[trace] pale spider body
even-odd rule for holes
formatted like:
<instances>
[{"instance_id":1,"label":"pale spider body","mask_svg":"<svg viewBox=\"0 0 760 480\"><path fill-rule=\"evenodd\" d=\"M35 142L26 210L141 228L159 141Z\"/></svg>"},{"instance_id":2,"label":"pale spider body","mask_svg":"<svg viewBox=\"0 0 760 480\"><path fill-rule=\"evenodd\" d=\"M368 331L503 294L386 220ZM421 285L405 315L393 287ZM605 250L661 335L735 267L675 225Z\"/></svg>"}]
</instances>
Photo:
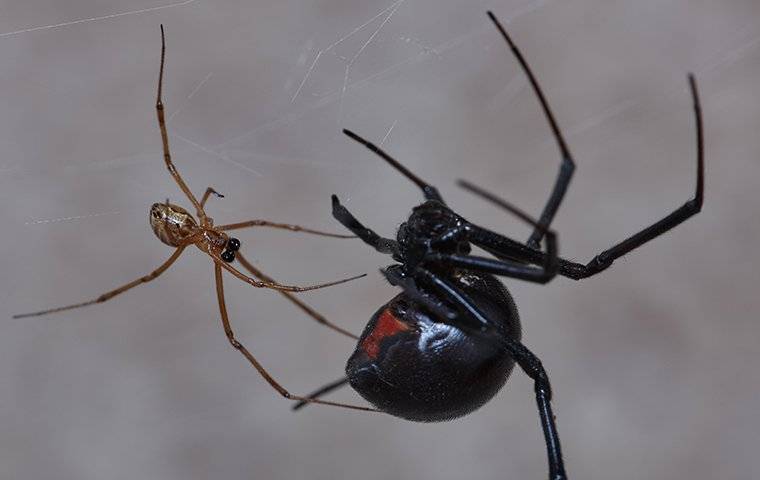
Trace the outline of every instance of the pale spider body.
<instances>
[{"instance_id":1,"label":"pale spider body","mask_svg":"<svg viewBox=\"0 0 760 480\"><path fill-rule=\"evenodd\" d=\"M199 227L194 217L188 211L181 207L167 202L168 203L156 203L151 206L149 220L154 233L159 239L163 243L169 246L177 247L193 243L193 236L198 233Z\"/></svg>"},{"instance_id":2,"label":"pale spider body","mask_svg":"<svg viewBox=\"0 0 760 480\"><path fill-rule=\"evenodd\" d=\"M194 244L203 251L220 254L228 244L231 239L227 234L213 227L213 221L211 217L205 216L199 224L190 212L177 205L167 202L165 203L156 203L151 206L149 218L150 224L155 234L162 243L174 247L186 246L190 244ZM236 240L232 239L234 244Z\"/></svg>"}]
</instances>

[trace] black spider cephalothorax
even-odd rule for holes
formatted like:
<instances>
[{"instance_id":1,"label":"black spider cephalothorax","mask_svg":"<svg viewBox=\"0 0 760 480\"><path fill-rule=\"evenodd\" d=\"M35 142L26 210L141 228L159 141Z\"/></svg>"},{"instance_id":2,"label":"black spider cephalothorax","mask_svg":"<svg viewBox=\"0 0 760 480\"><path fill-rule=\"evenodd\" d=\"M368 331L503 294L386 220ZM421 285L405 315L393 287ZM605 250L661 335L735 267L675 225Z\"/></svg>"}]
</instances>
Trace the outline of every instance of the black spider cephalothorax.
<instances>
[{"instance_id":1,"label":"black spider cephalothorax","mask_svg":"<svg viewBox=\"0 0 760 480\"><path fill-rule=\"evenodd\" d=\"M618 258L671 229L700 211L703 199L704 170L702 121L695 79L691 74L689 79L696 120L697 144L696 196L662 219L601 253L584 265L558 257L556 236L549 228L567 189L574 169L574 161L535 77L509 36L490 11L490 16L522 66L541 104L562 155L562 161L555 185L538 222L498 197L464 181L459 182L461 186L508 210L533 226L533 232L525 244L469 222L450 209L436 189L422 180L378 147L348 130L343 132L376 153L421 189L425 199L399 228L396 240L384 238L364 226L333 195L333 216L362 240L380 252L391 254L397 263L382 270L388 281L404 290L377 311L368 323L346 367L347 377L324 387L310 396L316 398L347 383L382 412L415 421L442 421L466 414L486 403L504 384L515 363L534 380L536 399L547 450L550 480L566 479L551 402L552 394L548 376L539 359L521 343L521 329L516 308L507 290L495 277L501 276L545 284L559 274L576 280L594 275L607 268ZM491 257L470 255L471 245L490 253Z\"/></svg>"},{"instance_id":2,"label":"black spider cephalothorax","mask_svg":"<svg viewBox=\"0 0 760 480\"><path fill-rule=\"evenodd\" d=\"M467 225L465 221L441 202L436 200L428 200L420 205L415 207L407 221L401 224L397 232L397 241L399 249L399 256L395 259L408 266L413 268L428 255L434 252L454 254L468 254L470 250Z\"/></svg>"}]
</instances>

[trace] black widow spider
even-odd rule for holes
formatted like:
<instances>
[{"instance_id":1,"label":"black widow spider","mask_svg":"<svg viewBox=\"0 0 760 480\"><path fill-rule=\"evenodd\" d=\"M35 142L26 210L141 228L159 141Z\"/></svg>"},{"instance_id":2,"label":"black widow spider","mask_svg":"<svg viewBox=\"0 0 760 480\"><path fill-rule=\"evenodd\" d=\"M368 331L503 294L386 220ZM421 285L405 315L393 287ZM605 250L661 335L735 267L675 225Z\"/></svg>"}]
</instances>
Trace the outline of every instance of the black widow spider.
<instances>
[{"instance_id":1,"label":"black widow spider","mask_svg":"<svg viewBox=\"0 0 760 480\"><path fill-rule=\"evenodd\" d=\"M576 280L592 276L608 268L616 259L669 230L700 211L702 205L704 168L702 123L695 77L688 76L696 118L697 150L697 181L695 197L664 218L603 252L584 265L558 257L556 237L549 227L569 184L574 168L572 157L542 92L526 61L498 20L490 11L489 16L501 33L524 70L539 100L559 147L563 161L555 184L538 223L499 198L465 181L459 180L460 186L506 209L534 226L533 233L525 244L473 224L454 212L447 206L435 187L426 183L378 147L348 130L344 133L373 151L422 189L425 202L414 208L408 220L399 227L396 240L383 238L364 226L333 196L333 216L353 233L380 252L390 254L398 262L381 271L390 283L402 288L403 292L384 305L372 316L346 366L347 377L325 386L310 395L313 400L347 383L382 412L414 421L443 421L470 413L491 399L504 384L516 362L534 381L536 398L548 454L549 479L566 479L558 436L550 402L552 395L549 379L539 359L521 343L521 329L517 311L509 292L493 275L509 277L544 284L559 274ZM482 248L496 258L470 255L471 245ZM545 236L547 251L540 251L539 246ZM300 408L308 402L300 402L293 407Z\"/></svg>"}]
</instances>

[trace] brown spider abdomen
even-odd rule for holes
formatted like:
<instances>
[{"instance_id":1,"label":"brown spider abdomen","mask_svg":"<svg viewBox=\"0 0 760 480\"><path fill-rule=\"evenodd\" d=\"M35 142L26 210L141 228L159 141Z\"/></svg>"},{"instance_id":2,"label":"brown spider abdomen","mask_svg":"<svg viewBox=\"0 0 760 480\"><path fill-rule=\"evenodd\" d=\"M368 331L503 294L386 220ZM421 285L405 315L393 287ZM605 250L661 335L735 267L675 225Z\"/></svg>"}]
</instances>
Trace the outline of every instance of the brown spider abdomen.
<instances>
[{"instance_id":1,"label":"brown spider abdomen","mask_svg":"<svg viewBox=\"0 0 760 480\"><path fill-rule=\"evenodd\" d=\"M197 232L198 227L196 222L191 214L181 207L167 202L162 204L157 203L153 204L150 210L149 220L152 228L156 236L165 244L175 247L185 245L188 238Z\"/></svg>"}]
</instances>

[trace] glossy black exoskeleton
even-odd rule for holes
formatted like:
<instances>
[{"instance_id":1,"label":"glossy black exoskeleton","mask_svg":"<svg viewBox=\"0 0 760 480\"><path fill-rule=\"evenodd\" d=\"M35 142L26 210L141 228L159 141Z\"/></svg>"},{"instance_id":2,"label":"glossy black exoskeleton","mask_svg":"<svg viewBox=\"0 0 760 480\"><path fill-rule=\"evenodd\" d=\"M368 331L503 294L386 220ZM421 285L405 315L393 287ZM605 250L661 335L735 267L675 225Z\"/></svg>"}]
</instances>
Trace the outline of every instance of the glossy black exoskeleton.
<instances>
[{"instance_id":1,"label":"glossy black exoskeleton","mask_svg":"<svg viewBox=\"0 0 760 480\"><path fill-rule=\"evenodd\" d=\"M695 112L697 137L697 183L695 197L662 219L601 253L584 265L558 257L556 237L549 227L565 194L574 170L574 162L539 85L521 54L496 18L488 13L522 66L541 104L562 155L562 163L552 192L537 222L503 200L467 182L459 181L461 186L502 207L534 226L527 242L523 243L478 226L464 219L448 207L435 187L426 183L378 147L348 130L343 132L374 152L422 189L426 201L414 209L408 220L399 227L396 240L381 237L363 225L333 196L333 216L358 237L381 253L391 254L396 263L381 271L391 284L401 287L403 291L373 315L347 364L347 377L324 387L309 396L314 399L347 383L380 411L414 421L441 421L467 414L487 402L505 383L515 363L533 379L538 410L547 450L550 480L566 479L551 402L552 392L547 374L538 358L521 343L521 329L516 308L507 290L493 275L546 284L558 274L577 280L594 275L608 268L614 260L669 230L700 211L703 199L704 170L702 121L695 79L691 74L689 80ZM471 246L477 246L493 256L489 257L471 255ZM545 238L545 251L539 248Z\"/></svg>"},{"instance_id":2,"label":"glossy black exoskeleton","mask_svg":"<svg viewBox=\"0 0 760 480\"><path fill-rule=\"evenodd\" d=\"M470 413L490 400L505 383L514 366L514 359L500 344L497 337L503 336L519 342L521 333L518 314L511 297L502 284L491 275L453 271L447 280L467 294L498 328L489 330L478 336L470 335L467 330L450 323L441 322L433 313L406 293L400 293L375 313L366 327L353 354L348 360L346 371L352 387L363 397L382 411L409 420L429 422L449 420Z\"/></svg>"},{"instance_id":3,"label":"glossy black exoskeleton","mask_svg":"<svg viewBox=\"0 0 760 480\"><path fill-rule=\"evenodd\" d=\"M225 250L220 255L223 261L230 263L234 261L236 257L235 253L240 249L241 243L237 238L229 238L229 240L227 241Z\"/></svg>"}]
</instances>

